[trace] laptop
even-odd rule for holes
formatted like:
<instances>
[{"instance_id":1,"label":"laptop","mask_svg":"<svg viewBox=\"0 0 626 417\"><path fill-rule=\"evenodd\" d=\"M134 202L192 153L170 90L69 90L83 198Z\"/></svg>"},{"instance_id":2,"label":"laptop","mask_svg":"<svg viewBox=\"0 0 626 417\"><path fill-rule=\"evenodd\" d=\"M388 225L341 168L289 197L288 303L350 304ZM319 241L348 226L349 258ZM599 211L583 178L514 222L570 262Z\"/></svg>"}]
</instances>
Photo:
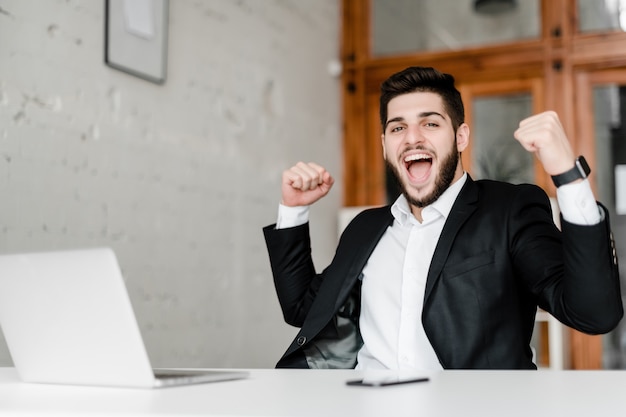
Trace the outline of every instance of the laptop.
<instances>
[{"instance_id":1,"label":"laptop","mask_svg":"<svg viewBox=\"0 0 626 417\"><path fill-rule=\"evenodd\" d=\"M0 324L15 367L21 380L26 382L120 387L152 388L239 379L248 377L247 371L228 370L152 369L116 256L109 247L77 250L0 255Z\"/></svg>"}]
</instances>

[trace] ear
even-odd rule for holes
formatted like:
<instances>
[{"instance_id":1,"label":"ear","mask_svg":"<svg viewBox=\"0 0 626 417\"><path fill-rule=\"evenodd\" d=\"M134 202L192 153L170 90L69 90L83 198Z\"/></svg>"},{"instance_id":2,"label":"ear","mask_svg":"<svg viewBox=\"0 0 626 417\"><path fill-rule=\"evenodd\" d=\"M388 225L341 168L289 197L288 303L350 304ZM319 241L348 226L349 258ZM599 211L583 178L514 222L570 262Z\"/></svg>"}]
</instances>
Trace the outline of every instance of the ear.
<instances>
[{"instance_id":1,"label":"ear","mask_svg":"<svg viewBox=\"0 0 626 417\"><path fill-rule=\"evenodd\" d=\"M384 160L386 160L386 156L385 139L385 133L381 134L381 140L383 155Z\"/></svg>"},{"instance_id":2,"label":"ear","mask_svg":"<svg viewBox=\"0 0 626 417\"><path fill-rule=\"evenodd\" d=\"M457 128L456 136L456 140L458 152L461 152L465 150L469 144L470 132L469 126L465 122Z\"/></svg>"}]
</instances>

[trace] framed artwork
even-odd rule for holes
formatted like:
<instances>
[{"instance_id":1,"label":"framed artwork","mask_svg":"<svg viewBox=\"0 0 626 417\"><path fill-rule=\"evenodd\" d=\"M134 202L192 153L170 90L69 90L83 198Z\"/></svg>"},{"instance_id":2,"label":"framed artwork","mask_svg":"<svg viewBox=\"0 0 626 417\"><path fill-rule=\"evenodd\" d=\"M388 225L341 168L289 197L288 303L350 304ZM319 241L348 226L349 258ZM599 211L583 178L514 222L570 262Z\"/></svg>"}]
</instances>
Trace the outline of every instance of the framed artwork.
<instances>
[{"instance_id":1,"label":"framed artwork","mask_svg":"<svg viewBox=\"0 0 626 417\"><path fill-rule=\"evenodd\" d=\"M169 0L105 0L105 63L111 67L158 84L162 84L166 81L167 59L168 17Z\"/></svg>"}]
</instances>

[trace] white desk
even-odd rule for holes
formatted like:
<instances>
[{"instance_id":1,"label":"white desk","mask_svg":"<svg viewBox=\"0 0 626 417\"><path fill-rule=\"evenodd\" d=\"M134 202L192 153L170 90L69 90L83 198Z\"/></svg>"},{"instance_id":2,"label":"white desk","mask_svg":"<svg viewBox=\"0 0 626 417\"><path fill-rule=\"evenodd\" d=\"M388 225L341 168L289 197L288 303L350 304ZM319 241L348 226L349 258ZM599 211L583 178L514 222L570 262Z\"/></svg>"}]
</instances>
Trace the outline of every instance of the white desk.
<instances>
[{"instance_id":1,"label":"white desk","mask_svg":"<svg viewBox=\"0 0 626 417\"><path fill-rule=\"evenodd\" d=\"M544 416L626 416L626 371L445 371L431 375L430 382L379 388L346 386L345 381L359 376L358 371L320 370L251 370L251 378L244 380L153 390L83 387L28 384L19 382L13 368L0 368L0 415L39 416L100 416L104 415L131 416L157 415L162 416L357 416L397 417L406 416L481 416L533 417Z\"/></svg>"}]
</instances>

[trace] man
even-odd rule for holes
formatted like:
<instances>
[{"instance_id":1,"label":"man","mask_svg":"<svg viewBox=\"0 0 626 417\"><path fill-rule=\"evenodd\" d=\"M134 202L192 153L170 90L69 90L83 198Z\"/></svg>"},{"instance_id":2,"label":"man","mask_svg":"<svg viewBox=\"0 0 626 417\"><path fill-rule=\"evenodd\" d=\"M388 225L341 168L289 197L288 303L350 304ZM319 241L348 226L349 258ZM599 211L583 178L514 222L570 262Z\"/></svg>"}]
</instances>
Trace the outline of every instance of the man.
<instances>
[{"instance_id":1,"label":"man","mask_svg":"<svg viewBox=\"0 0 626 417\"><path fill-rule=\"evenodd\" d=\"M576 158L555 112L545 112L523 120L514 135L524 148L535 154L558 187L557 195L562 217L562 233L555 227L547 194L535 185L515 185L487 180L473 181L463 168L459 154L468 147L470 132L464 120L464 108L453 77L431 68L412 67L391 76L381 87L380 110L384 159L402 187L402 194L393 205L364 211L351 222L342 235L333 261L321 274L316 274L311 257L308 227L308 207L328 193L334 183L331 175L316 163L299 163L283 173L278 223L264 229L277 292L286 322L301 329L277 365L282 367L385 369L535 369L530 344L537 306L548 311L565 324L585 333L596 334L612 331L623 315L617 265L613 249L607 211L596 202L586 177L590 171L582 158Z\"/></svg>"}]
</instances>

